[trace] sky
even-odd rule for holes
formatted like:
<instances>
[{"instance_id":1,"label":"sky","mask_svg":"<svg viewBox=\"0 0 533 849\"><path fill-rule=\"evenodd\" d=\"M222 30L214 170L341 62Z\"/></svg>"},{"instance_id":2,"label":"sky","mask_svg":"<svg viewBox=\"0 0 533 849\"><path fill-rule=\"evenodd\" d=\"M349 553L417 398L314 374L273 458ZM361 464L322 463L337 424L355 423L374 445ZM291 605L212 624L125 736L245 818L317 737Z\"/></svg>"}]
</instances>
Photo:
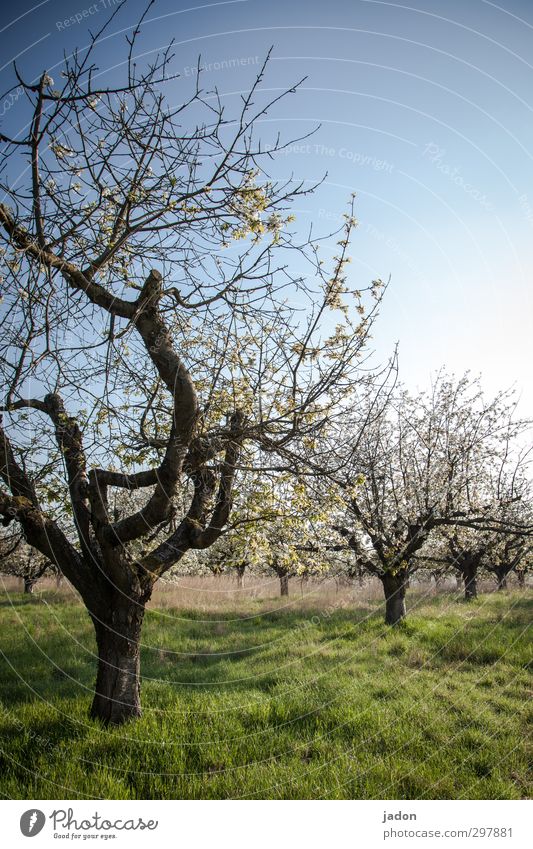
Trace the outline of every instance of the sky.
<instances>
[{"instance_id":1,"label":"sky","mask_svg":"<svg viewBox=\"0 0 533 849\"><path fill-rule=\"evenodd\" d=\"M299 225L326 232L341 221L352 191L357 194L356 214L360 224L351 245L350 286L359 289L376 277L391 281L372 340L379 358L385 359L399 341L401 377L411 389L424 388L441 365L458 375L468 369L482 373L488 394L513 385L521 395L521 413L533 416L532 361L533 157L533 50L533 2L529 0L462 0L413 0L405 3L376 0L228 0L206 4L189 0L159 0L148 10L137 49L148 58L174 38L176 71L181 75L168 94L177 104L190 89L193 70L200 55L205 87L216 87L229 110L252 82L269 48L274 48L263 86L273 97L305 76L298 92L280 103L258 127L265 144L272 143L279 131L284 139L298 138L317 128L310 139L290 145L276 165L278 175L294 175L311 183L327 175L316 194L299 200L294 211ZM89 30L96 31L118 4L108 0L46 0L32 5L24 0L3 13L0 28L0 91L11 87L13 59L26 79L59 70L63 54L87 45ZM111 83L124 52L124 39L146 4L127 0L99 47L98 58L104 79ZM21 103L0 100L0 129L16 130Z\"/></svg>"}]
</instances>

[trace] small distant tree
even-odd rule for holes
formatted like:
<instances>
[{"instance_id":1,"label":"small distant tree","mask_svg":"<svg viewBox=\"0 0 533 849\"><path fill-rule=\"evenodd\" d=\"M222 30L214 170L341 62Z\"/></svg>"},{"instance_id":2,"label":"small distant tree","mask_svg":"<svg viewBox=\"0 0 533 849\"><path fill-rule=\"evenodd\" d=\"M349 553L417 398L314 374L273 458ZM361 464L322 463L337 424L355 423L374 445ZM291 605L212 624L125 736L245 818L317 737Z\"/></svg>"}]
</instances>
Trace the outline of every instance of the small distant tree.
<instances>
[{"instance_id":1,"label":"small distant tree","mask_svg":"<svg viewBox=\"0 0 533 849\"><path fill-rule=\"evenodd\" d=\"M234 530L229 527L207 551L199 553L199 564L216 576L225 574L236 578L238 588L243 589L245 581L245 573L254 567L256 562L258 547L254 527L241 526L238 530Z\"/></svg>"},{"instance_id":2,"label":"small distant tree","mask_svg":"<svg viewBox=\"0 0 533 849\"><path fill-rule=\"evenodd\" d=\"M471 601L477 598L478 592L478 575L481 568L487 561L487 556L492 542L490 534L467 528L455 528L451 533L443 535L444 541L444 558L450 567L456 571L460 577L464 591L465 601Z\"/></svg>"},{"instance_id":3,"label":"small distant tree","mask_svg":"<svg viewBox=\"0 0 533 849\"><path fill-rule=\"evenodd\" d=\"M515 568L518 584L521 589L524 589L526 585L526 577L529 570L531 566L531 552L525 558L521 560L519 564Z\"/></svg>"},{"instance_id":4,"label":"small distant tree","mask_svg":"<svg viewBox=\"0 0 533 849\"><path fill-rule=\"evenodd\" d=\"M441 565L434 564L430 571L429 570L430 578L434 581L436 590L441 587L446 578L450 574L450 570L447 564L439 564Z\"/></svg>"},{"instance_id":5,"label":"small distant tree","mask_svg":"<svg viewBox=\"0 0 533 849\"><path fill-rule=\"evenodd\" d=\"M509 534L498 537L489 548L485 565L486 569L494 574L496 578L498 591L507 589L507 580L509 575L514 572L519 576L524 573L524 565L532 550L531 540L522 536L517 536Z\"/></svg>"},{"instance_id":6,"label":"small distant tree","mask_svg":"<svg viewBox=\"0 0 533 849\"><path fill-rule=\"evenodd\" d=\"M0 537L0 573L22 579L24 594L32 594L35 586L39 580L47 575L56 575L57 571L51 562L25 543L20 534L13 537L5 536Z\"/></svg>"},{"instance_id":7,"label":"small distant tree","mask_svg":"<svg viewBox=\"0 0 533 849\"><path fill-rule=\"evenodd\" d=\"M278 515L265 527L265 533L268 551L266 561L269 569L279 577L281 596L289 596L289 578L325 578L337 565L332 548L346 548L342 546L331 546L329 527L331 514L336 503L334 492L322 482L320 496L317 496L314 477L302 476L298 477L285 475L283 480L277 488L270 493L270 509Z\"/></svg>"},{"instance_id":8,"label":"small distant tree","mask_svg":"<svg viewBox=\"0 0 533 849\"><path fill-rule=\"evenodd\" d=\"M324 575L329 569L328 553L321 542L325 520L324 505L318 507L312 493L307 489L306 482L285 472L274 479L270 473L260 477L255 482L238 480L237 493L227 530L204 556L210 569L224 565L228 572L234 571L237 575L239 585L243 586L243 577L246 570L258 574L273 572L279 580L280 596L289 596L289 579L297 576Z\"/></svg>"}]
</instances>

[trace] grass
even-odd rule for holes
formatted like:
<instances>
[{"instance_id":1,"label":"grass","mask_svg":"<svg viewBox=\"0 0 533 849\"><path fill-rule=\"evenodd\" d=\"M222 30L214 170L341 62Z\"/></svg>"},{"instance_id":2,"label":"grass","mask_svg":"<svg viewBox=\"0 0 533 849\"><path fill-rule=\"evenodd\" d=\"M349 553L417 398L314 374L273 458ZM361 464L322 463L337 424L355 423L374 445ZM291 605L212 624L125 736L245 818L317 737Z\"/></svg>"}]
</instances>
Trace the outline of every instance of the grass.
<instances>
[{"instance_id":1,"label":"grass","mask_svg":"<svg viewBox=\"0 0 533 849\"><path fill-rule=\"evenodd\" d=\"M343 594L289 600L289 606L261 597L188 608L157 604L148 612L142 639L143 717L136 723L107 731L87 718L95 672L93 631L83 608L67 595L46 590L33 600L9 591L0 602L1 693L0 724L2 739L0 794L5 798L100 798L125 799L209 798L512 799L532 796L531 751L527 732L532 660L530 633L533 598L529 593L490 594L467 606L450 593L429 598L411 593L409 622L395 630L382 625L380 603Z\"/></svg>"}]
</instances>

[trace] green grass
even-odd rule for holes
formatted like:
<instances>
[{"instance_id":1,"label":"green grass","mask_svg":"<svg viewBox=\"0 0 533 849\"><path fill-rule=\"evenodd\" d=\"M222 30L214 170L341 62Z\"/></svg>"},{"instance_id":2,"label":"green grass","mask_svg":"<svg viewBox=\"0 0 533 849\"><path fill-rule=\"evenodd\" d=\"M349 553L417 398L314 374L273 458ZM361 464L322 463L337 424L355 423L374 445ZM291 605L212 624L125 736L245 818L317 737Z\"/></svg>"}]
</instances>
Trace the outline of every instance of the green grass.
<instances>
[{"instance_id":1,"label":"green grass","mask_svg":"<svg viewBox=\"0 0 533 849\"><path fill-rule=\"evenodd\" d=\"M351 798L372 799L480 798L511 799L532 796L532 776L528 772L528 687L531 695L531 596L516 593L487 595L468 606L447 595L417 602L406 625L393 630L384 627L376 604L329 609L273 609L264 599L221 612L176 609L150 610L143 634L143 718L120 729L105 730L87 718L94 675L94 639L84 608L46 592L30 601L15 593L0 602L1 727L2 743L0 794L8 798Z\"/></svg>"}]
</instances>

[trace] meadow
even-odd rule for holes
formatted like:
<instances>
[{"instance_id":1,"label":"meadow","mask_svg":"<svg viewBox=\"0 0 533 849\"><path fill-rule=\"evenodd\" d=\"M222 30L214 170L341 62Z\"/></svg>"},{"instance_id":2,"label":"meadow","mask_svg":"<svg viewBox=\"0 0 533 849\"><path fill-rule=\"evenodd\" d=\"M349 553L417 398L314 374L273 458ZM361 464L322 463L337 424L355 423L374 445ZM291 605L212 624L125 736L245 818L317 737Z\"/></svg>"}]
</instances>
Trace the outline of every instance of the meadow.
<instances>
[{"instance_id":1,"label":"meadow","mask_svg":"<svg viewBox=\"0 0 533 849\"><path fill-rule=\"evenodd\" d=\"M391 630L382 623L383 608L376 588L294 587L288 600L272 598L275 587L237 592L228 585L190 580L188 587L159 589L146 615L142 653L142 719L123 727L104 729L87 717L95 675L95 644L91 622L69 588L48 586L28 598L6 583L0 605L1 692L0 721L2 743L0 793L3 798L211 799L232 798L293 799L515 799L533 796L531 744L532 591L482 594L476 603L466 604L451 589L435 595L422 588L409 593L409 619Z\"/></svg>"}]
</instances>

